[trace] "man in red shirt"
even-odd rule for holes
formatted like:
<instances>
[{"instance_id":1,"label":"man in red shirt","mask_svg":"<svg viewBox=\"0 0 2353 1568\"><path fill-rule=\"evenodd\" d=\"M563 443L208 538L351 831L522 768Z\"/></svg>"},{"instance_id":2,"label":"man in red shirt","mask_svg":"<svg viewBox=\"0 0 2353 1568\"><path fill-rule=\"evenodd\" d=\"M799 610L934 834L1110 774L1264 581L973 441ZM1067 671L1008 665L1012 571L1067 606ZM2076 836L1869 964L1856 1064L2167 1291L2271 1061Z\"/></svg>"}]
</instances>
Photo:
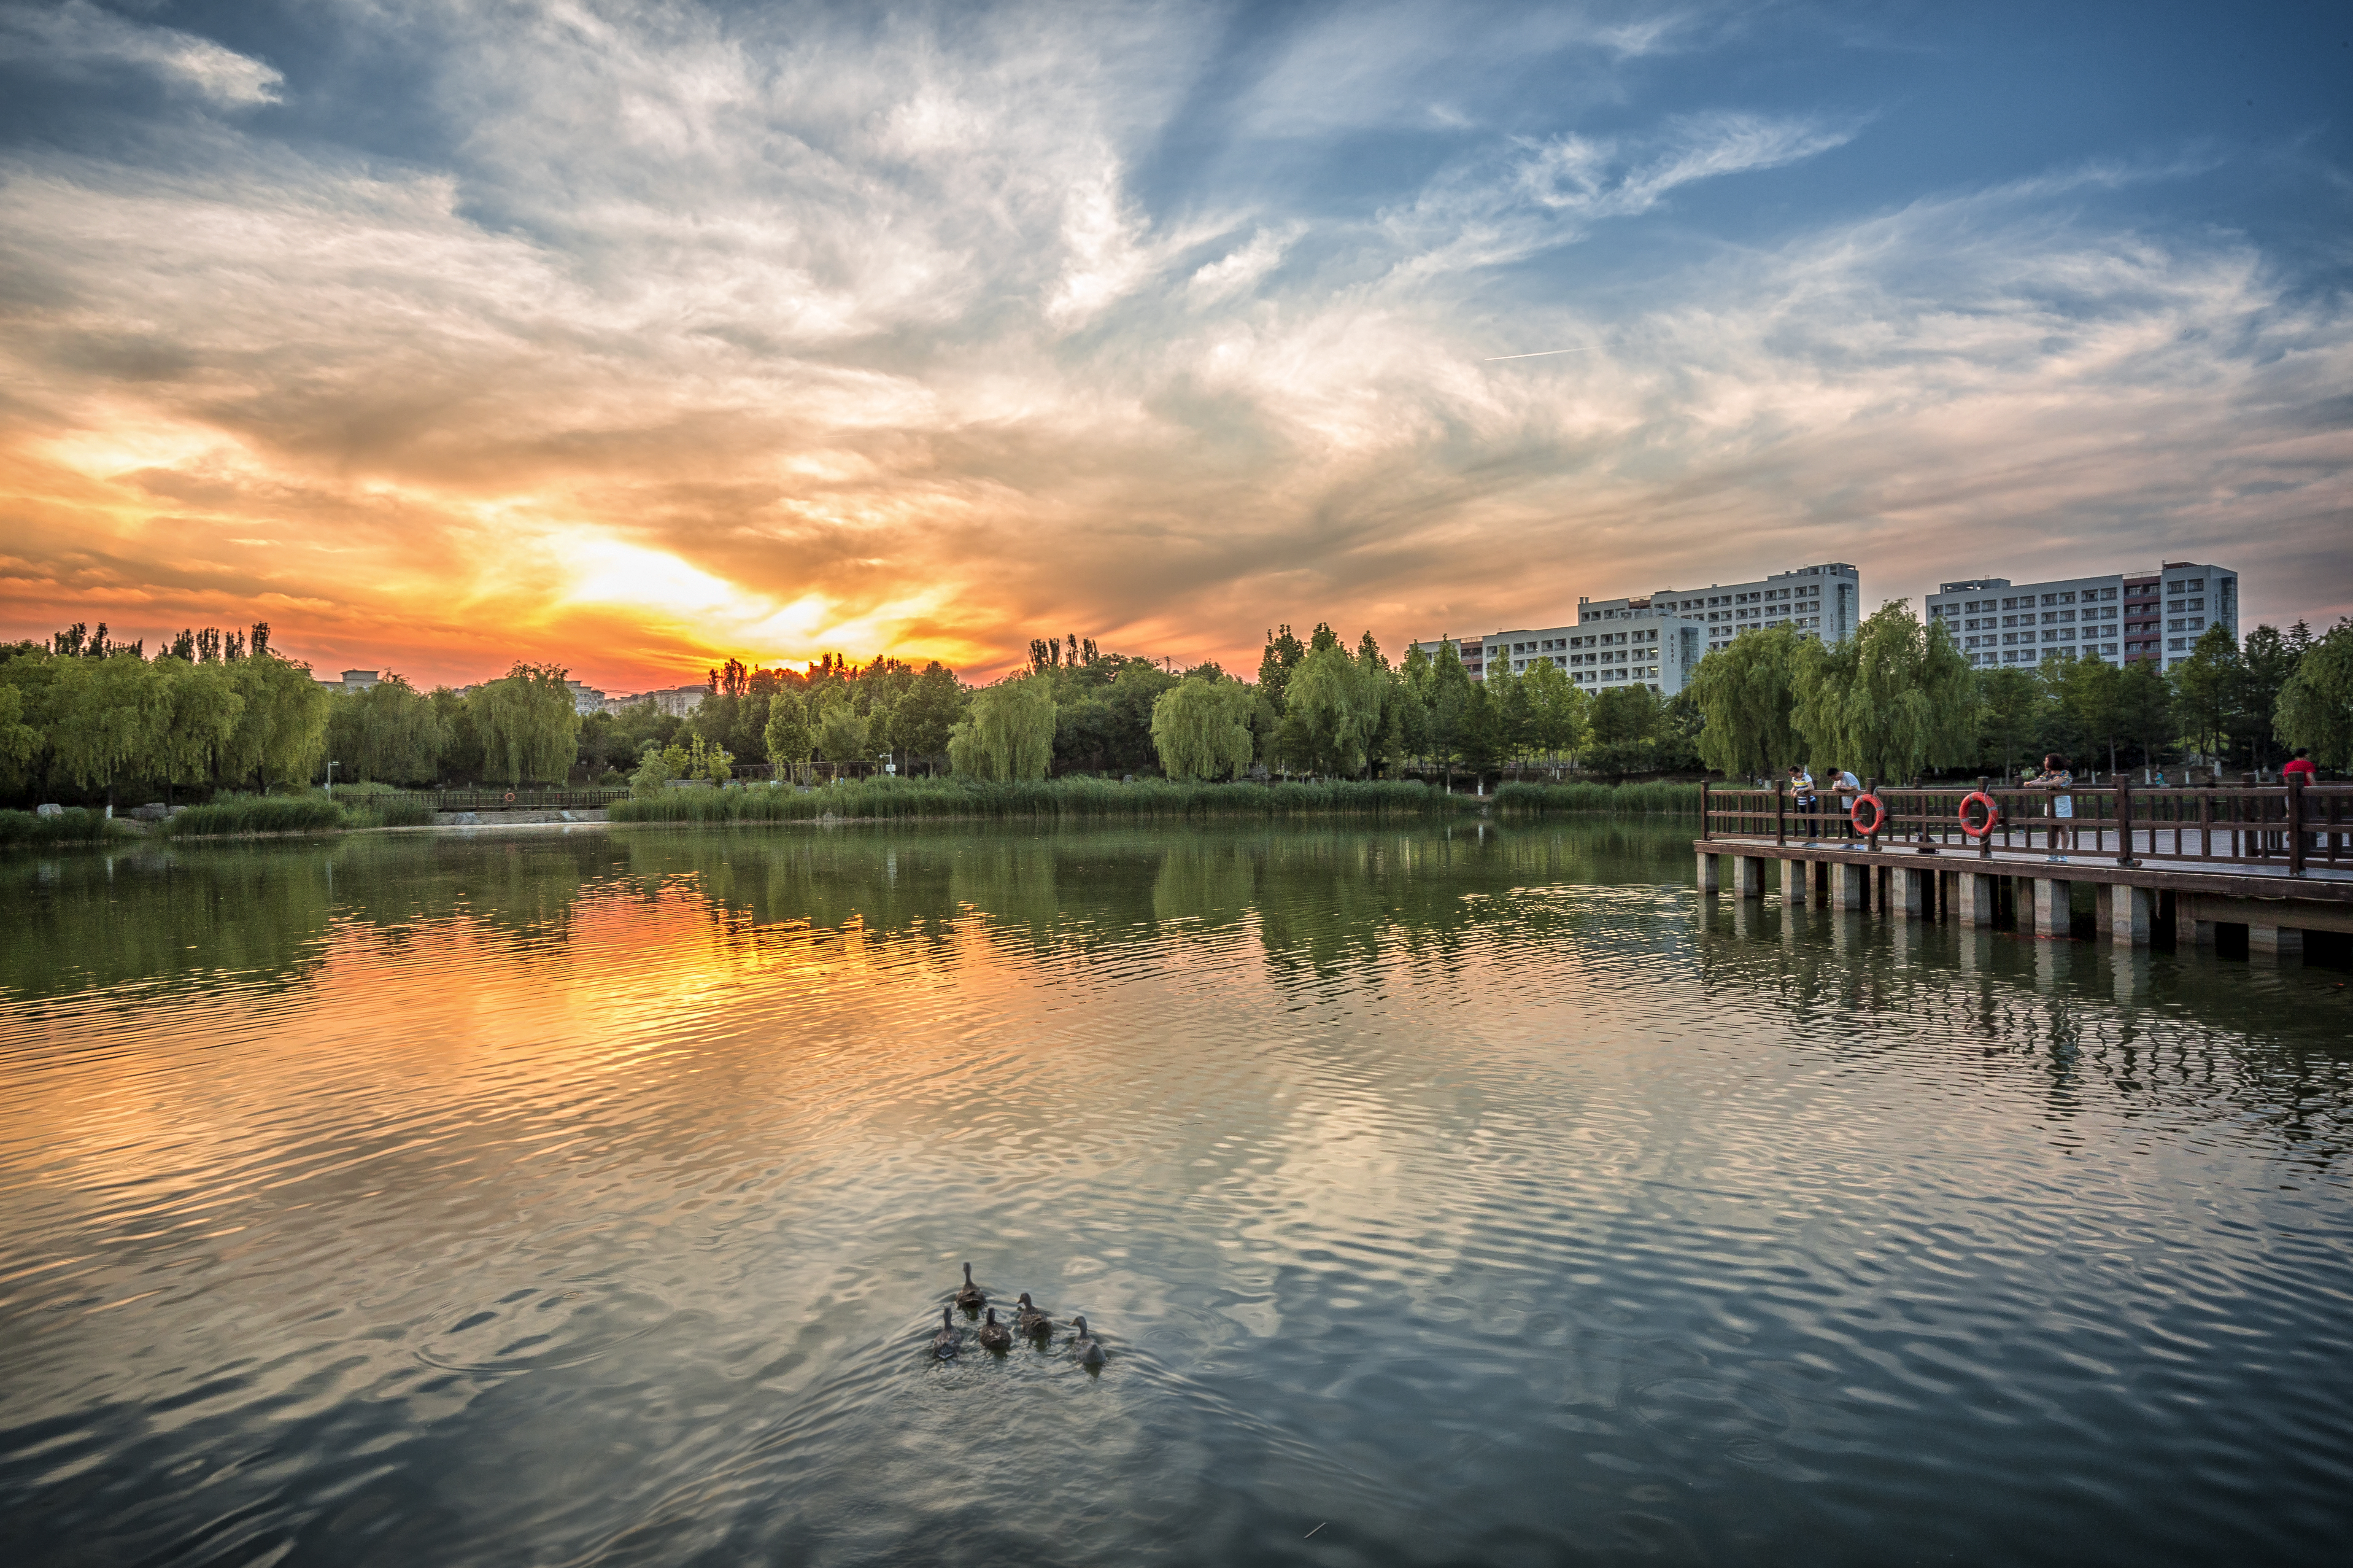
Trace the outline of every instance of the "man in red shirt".
<instances>
[{"instance_id":1,"label":"man in red shirt","mask_svg":"<svg viewBox=\"0 0 2353 1568\"><path fill-rule=\"evenodd\" d=\"M2296 748L2292 760L2281 768L2283 782L2292 775L2301 775L2306 784L2316 783L2316 767L2308 758L2306 748Z\"/></svg>"}]
</instances>

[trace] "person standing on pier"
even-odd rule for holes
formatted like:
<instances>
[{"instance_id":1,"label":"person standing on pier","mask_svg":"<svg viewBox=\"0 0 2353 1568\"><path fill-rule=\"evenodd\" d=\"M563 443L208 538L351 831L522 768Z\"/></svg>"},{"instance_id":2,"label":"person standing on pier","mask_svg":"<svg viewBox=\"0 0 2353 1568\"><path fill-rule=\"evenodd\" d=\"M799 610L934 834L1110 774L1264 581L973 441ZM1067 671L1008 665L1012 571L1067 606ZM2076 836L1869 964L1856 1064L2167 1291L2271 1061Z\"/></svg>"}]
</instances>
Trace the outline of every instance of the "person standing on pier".
<instances>
[{"instance_id":1,"label":"person standing on pier","mask_svg":"<svg viewBox=\"0 0 2353 1568\"><path fill-rule=\"evenodd\" d=\"M1813 778L1801 764L1791 764L1788 769L1793 799L1798 812L1804 820L1801 825L1809 844L1817 842L1819 801Z\"/></svg>"},{"instance_id":2,"label":"person standing on pier","mask_svg":"<svg viewBox=\"0 0 2353 1568\"><path fill-rule=\"evenodd\" d=\"M1847 837L1856 837L1852 819L1855 803L1863 792L1862 783L1854 773L1834 766L1831 771L1832 784L1844 814L1844 833Z\"/></svg>"},{"instance_id":3,"label":"person standing on pier","mask_svg":"<svg viewBox=\"0 0 2353 1568\"><path fill-rule=\"evenodd\" d=\"M2050 830L2049 860L2063 863L2066 858L2060 853L2063 842L2062 822L2073 823L2073 805L2071 789L2073 782L2072 773L2062 756L2052 754L2044 757L2042 773L2028 782L2030 786L2052 790L2050 815L2053 820Z\"/></svg>"}]
</instances>

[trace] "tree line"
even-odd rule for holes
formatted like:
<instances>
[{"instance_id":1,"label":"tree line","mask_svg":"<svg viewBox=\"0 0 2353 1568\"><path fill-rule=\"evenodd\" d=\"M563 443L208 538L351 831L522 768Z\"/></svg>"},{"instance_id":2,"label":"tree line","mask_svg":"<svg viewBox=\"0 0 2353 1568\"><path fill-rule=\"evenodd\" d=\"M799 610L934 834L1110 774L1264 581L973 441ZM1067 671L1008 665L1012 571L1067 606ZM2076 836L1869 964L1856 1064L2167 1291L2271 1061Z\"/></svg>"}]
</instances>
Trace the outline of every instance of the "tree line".
<instances>
[{"instance_id":1,"label":"tree line","mask_svg":"<svg viewBox=\"0 0 2353 1568\"><path fill-rule=\"evenodd\" d=\"M2212 626L2169 673L2152 661L2124 664L2053 656L2036 666L1972 669L1942 623L1922 624L1902 602L1891 602L1863 622L1853 638L1829 647L1782 626L1750 629L1703 660L1685 689L1701 717L1697 747L1706 767L1727 777L1778 777L1790 763L1842 767L1860 775L1897 781L1934 773L2006 774L2055 752L2080 768L2158 768L2186 758L2214 764L2268 767L2299 746L2328 768L2353 767L2353 619L2317 637L2301 622L2285 633L2262 625L2240 647L2227 627Z\"/></svg>"}]
</instances>

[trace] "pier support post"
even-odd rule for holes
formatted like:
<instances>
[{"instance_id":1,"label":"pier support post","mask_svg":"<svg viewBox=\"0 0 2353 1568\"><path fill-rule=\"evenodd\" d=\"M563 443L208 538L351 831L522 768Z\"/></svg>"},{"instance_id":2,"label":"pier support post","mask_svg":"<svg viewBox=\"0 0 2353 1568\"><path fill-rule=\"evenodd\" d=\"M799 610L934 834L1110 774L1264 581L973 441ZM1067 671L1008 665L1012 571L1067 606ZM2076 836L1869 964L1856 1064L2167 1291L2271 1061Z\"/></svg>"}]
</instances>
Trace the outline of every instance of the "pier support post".
<instances>
[{"instance_id":1,"label":"pier support post","mask_svg":"<svg viewBox=\"0 0 2353 1568\"><path fill-rule=\"evenodd\" d=\"M1764 870L1766 862L1763 858L1742 855L1734 858L1736 889L1741 900L1761 900L1764 895Z\"/></svg>"},{"instance_id":2,"label":"pier support post","mask_svg":"<svg viewBox=\"0 0 2353 1568\"><path fill-rule=\"evenodd\" d=\"M1840 861L1831 863L1830 908L1839 910L1862 910L1865 905L1864 879L1872 868Z\"/></svg>"},{"instance_id":3,"label":"pier support post","mask_svg":"<svg viewBox=\"0 0 2353 1568\"><path fill-rule=\"evenodd\" d=\"M1905 921L1917 921L1928 918L1932 911L1933 894L1930 880L1934 873L1927 869L1898 866L1892 870L1891 913Z\"/></svg>"},{"instance_id":4,"label":"pier support post","mask_svg":"<svg viewBox=\"0 0 2353 1568\"><path fill-rule=\"evenodd\" d=\"M2192 946L2199 949L2211 950L2219 945L2219 923L2213 921L2194 919L2189 921Z\"/></svg>"},{"instance_id":5,"label":"pier support post","mask_svg":"<svg viewBox=\"0 0 2353 1568\"><path fill-rule=\"evenodd\" d=\"M2300 956L2304 950L2304 931L2297 928L2259 925L2250 922L2247 928L2250 956L2266 955L2277 957Z\"/></svg>"},{"instance_id":6,"label":"pier support post","mask_svg":"<svg viewBox=\"0 0 2353 1568\"><path fill-rule=\"evenodd\" d=\"M1782 861L1782 889L1784 903L1789 906L1804 906L1810 900L1810 868L1809 862L1796 858Z\"/></svg>"},{"instance_id":7,"label":"pier support post","mask_svg":"<svg viewBox=\"0 0 2353 1568\"><path fill-rule=\"evenodd\" d=\"M2153 900L2149 889L2126 885L2117 885L2106 889L2109 897L2104 931L2119 946L2144 947L2150 945L2153 927Z\"/></svg>"},{"instance_id":8,"label":"pier support post","mask_svg":"<svg viewBox=\"0 0 2353 1568\"><path fill-rule=\"evenodd\" d=\"M2068 935L2071 921L2072 882L2034 878L2031 882L2031 928L2038 938L2063 939Z\"/></svg>"},{"instance_id":9,"label":"pier support post","mask_svg":"<svg viewBox=\"0 0 2353 1568\"><path fill-rule=\"evenodd\" d=\"M1720 892L1719 867L1716 856L1709 851L1697 852L1696 868L1698 889L1703 895Z\"/></svg>"},{"instance_id":10,"label":"pier support post","mask_svg":"<svg viewBox=\"0 0 2353 1568\"><path fill-rule=\"evenodd\" d=\"M1989 929L1995 924L1997 905L1996 879L1993 876L1973 872L1956 873L1955 911L1957 921L1966 928Z\"/></svg>"}]
</instances>

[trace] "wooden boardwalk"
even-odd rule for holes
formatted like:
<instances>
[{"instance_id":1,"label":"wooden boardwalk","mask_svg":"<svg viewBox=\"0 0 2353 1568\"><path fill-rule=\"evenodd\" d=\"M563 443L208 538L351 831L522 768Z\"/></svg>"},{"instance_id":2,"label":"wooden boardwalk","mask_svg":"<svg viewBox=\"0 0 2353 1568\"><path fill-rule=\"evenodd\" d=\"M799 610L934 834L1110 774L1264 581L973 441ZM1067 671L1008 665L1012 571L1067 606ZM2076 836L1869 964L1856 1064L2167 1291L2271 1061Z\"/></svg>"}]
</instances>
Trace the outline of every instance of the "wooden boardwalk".
<instances>
[{"instance_id":1,"label":"wooden boardwalk","mask_svg":"<svg viewBox=\"0 0 2353 1568\"><path fill-rule=\"evenodd\" d=\"M1702 837L1694 842L1703 892L1726 891L1720 860L1728 861L1732 893L1762 899L1774 862L1785 901L1979 926L2004 923L2055 939L2071 934L2075 884L2087 884L2100 935L2143 946L2170 925L2178 940L2211 945L2228 927L2244 927L2251 952L2298 953L2306 931L2353 932L2353 786L2253 785L2147 791L2127 784L2070 789L2063 805L2045 790L1883 789L1869 792L1883 807L1872 835L1852 833L1843 812L1800 814L1785 790L1707 789ZM1962 803L1974 797L1969 827L1964 831Z\"/></svg>"}]
</instances>

